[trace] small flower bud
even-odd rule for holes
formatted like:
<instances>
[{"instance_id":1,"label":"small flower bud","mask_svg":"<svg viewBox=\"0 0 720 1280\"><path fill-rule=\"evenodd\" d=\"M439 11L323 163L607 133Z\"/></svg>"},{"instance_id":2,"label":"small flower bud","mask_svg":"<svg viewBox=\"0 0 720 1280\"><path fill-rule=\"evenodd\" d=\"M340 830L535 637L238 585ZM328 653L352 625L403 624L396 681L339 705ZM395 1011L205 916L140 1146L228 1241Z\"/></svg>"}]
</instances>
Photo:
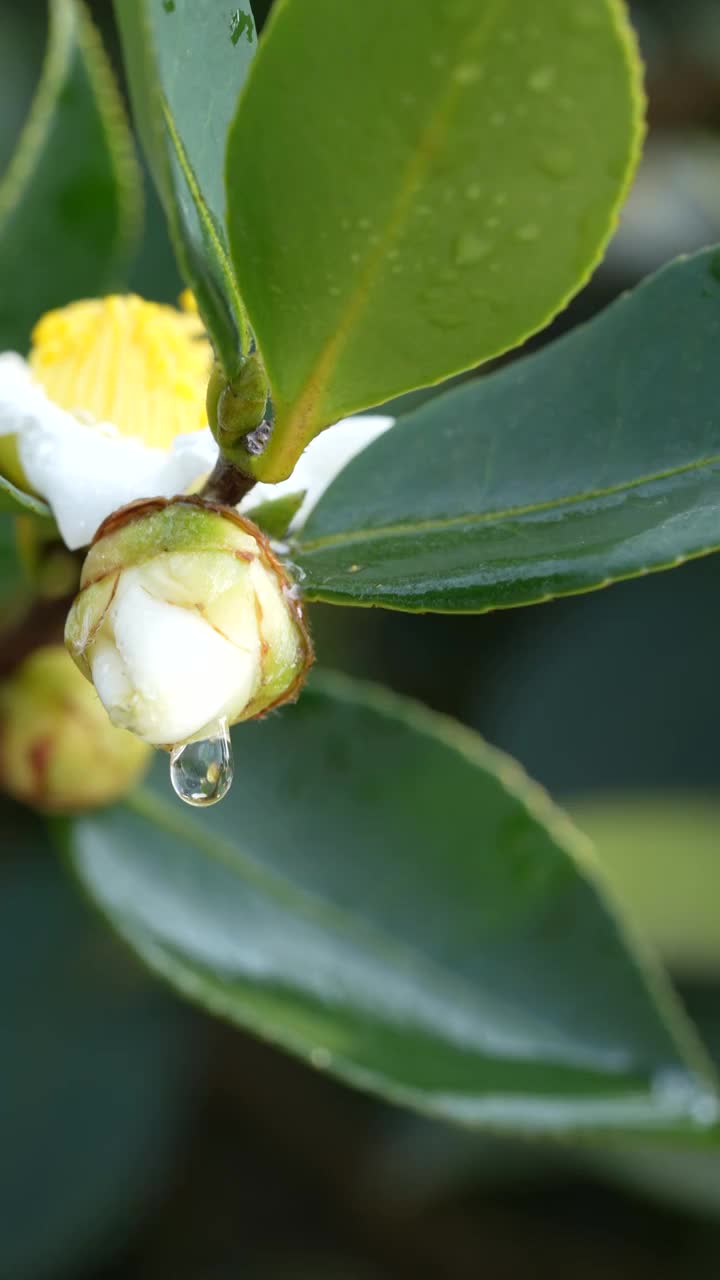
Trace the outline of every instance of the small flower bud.
<instances>
[{"instance_id":1,"label":"small flower bud","mask_svg":"<svg viewBox=\"0 0 720 1280\"><path fill-rule=\"evenodd\" d=\"M227 381L219 365L214 366L208 386L206 403L209 425L224 456L239 465L247 461L247 455L260 452L270 435L270 427L264 420L268 396L268 380L260 354L256 351L245 358L239 373L231 382Z\"/></svg>"},{"instance_id":2,"label":"small flower bud","mask_svg":"<svg viewBox=\"0 0 720 1280\"><path fill-rule=\"evenodd\" d=\"M68 616L65 642L82 672L93 681L113 723L158 746L167 748L212 736L223 719L229 724L256 717L297 696L313 655L300 604L287 577L258 528L232 510L195 498L142 501L120 510L102 525L82 567L81 588Z\"/></svg>"},{"instance_id":3,"label":"small flower bud","mask_svg":"<svg viewBox=\"0 0 720 1280\"><path fill-rule=\"evenodd\" d=\"M116 801L133 785L149 761L149 749L131 735L112 727L94 690L83 680L61 645L48 645L34 651L0 684L0 786L14 797L43 811L55 813L75 812Z\"/></svg>"}]
</instances>

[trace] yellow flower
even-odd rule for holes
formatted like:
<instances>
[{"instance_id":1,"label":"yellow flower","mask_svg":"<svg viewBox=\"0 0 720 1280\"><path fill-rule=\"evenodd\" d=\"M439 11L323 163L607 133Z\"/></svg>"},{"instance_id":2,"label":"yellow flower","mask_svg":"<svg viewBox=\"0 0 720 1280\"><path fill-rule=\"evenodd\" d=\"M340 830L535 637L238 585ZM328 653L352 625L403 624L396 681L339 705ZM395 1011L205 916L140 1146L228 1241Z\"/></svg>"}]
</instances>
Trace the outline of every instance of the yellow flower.
<instances>
[{"instance_id":1,"label":"yellow flower","mask_svg":"<svg viewBox=\"0 0 720 1280\"><path fill-rule=\"evenodd\" d=\"M13 352L0 353L0 471L22 489L34 491L49 502L63 539L72 550L89 544L102 521L119 507L140 498L173 496L192 490L212 468L219 452L206 421L206 392L213 356L191 295L184 293L180 309L149 302L134 295L79 301L45 315L35 327L28 360ZM257 485L239 507L245 512L257 503L304 490L306 497L292 524L297 529L335 475L361 450L393 424L391 417L367 416L346 419L312 441L290 478L278 485Z\"/></svg>"},{"instance_id":2,"label":"yellow flower","mask_svg":"<svg viewBox=\"0 0 720 1280\"><path fill-rule=\"evenodd\" d=\"M205 395L213 354L189 295L184 295L184 310L149 302L132 295L80 301L45 315L35 327L28 361L14 353L0 354L0 467L14 482L47 498L64 539L72 549L88 544L101 521L118 507L141 496L169 496L185 491L212 468L218 452L207 425Z\"/></svg>"}]
</instances>

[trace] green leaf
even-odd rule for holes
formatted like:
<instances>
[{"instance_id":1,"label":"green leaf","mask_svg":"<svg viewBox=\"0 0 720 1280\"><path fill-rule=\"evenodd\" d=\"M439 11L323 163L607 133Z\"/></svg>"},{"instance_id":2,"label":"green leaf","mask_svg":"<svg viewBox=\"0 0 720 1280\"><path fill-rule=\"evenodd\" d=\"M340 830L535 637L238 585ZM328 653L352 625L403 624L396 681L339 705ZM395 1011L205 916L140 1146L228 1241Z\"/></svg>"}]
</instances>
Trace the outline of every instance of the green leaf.
<instances>
[{"instance_id":1,"label":"green leaf","mask_svg":"<svg viewBox=\"0 0 720 1280\"><path fill-rule=\"evenodd\" d=\"M0 475L0 513L25 514L31 514L43 519L53 519L50 509L44 501L18 488L2 475Z\"/></svg>"},{"instance_id":2,"label":"green leaf","mask_svg":"<svg viewBox=\"0 0 720 1280\"><path fill-rule=\"evenodd\" d=\"M84 817L66 830L72 864L90 894L138 955L189 997L363 1088L449 1120L519 1132L627 1130L686 1133L707 1129L717 1108L703 1075L704 1060L661 977L636 954L603 897L572 828L513 763L452 722L378 690L327 675L313 683L295 708L234 733L239 772L229 800L211 810L185 811L172 795L163 758L150 785L116 809Z\"/></svg>"},{"instance_id":3,"label":"green leaf","mask_svg":"<svg viewBox=\"0 0 720 1280\"><path fill-rule=\"evenodd\" d=\"M248 2L226 7L215 0L115 0L115 12L128 73L136 123L163 204L182 273L194 293L204 321L227 373L235 373L239 354L248 347L248 333L242 305L225 244L224 156L226 132L255 50L255 26Z\"/></svg>"},{"instance_id":4,"label":"green leaf","mask_svg":"<svg viewBox=\"0 0 720 1280\"><path fill-rule=\"evenodd\" d=\"M0 600L5 610L9 601L23 594L27 585L20 561L16 540L16 521L6 512L0 510Z\"/></svg>"},{"instance_id":5,"label":"green leaf","mask_svg":"<svg viewBox=\"0 0 720 1280\"><path fill-rule=\"evenodd\" d=\"M616 794L600 795L572 803L572 815L593 840L601 864L618 900L651 940L674 973L697 979L712 979L720 974L720 804L710 795L666 792L661 795Z\"/></svg>"},{"instance_id":6,"label":"green leaf","mask_svg":"<svg viewBox=\"0 0 720 1280\"><path fill-rule=\"evenodd\" d=\"M308 599L415 610L480 612L585 591L675 564L720 548L720 431L718 364L720 337L720 277L717 254L712 250L671 265L589 323L539 353L485 378L441 396L407 417L346 468L329 489L302 530L296 559L304 573L303 588Z\"/></svg>"},{"instance_id":7,"label":"green leaf","mask_svg":"<svg viewBox=\"0 0 720 1280\"><path fill-rule=\"evenodd\" d=\"M64 876L42 822L1 797L2 855L0 862L0 997L3 1013L2 1090L0 1094L0 1201L2 1208L0 1275L18 1280L80 1274L97 1259L115 1252L169 1177L183 1123L191 1071L187 1019L110 938Z\"/></svg>"},{"instance_id":8,"label":"green leaf","mask_svg":"<svg viewBox=\"0 0 720 1280\"><path fill-rule=\"evenodd\" d=\"M608 240L639 154L642 108L639 63L621 0L392 0L367 0L338 9L337 0L284 0L273 12L227 142L228 228L232 256L249 316L266 360L277 418L272 441L254 469L265 480L286 477L305 444L328 423L418 386L436 382L508 349L547 323L587 279Z\"/></svg>"},{"instance_id":9,"label":"green leaf","mask_svg":"<svg viewBox=\"0 0 720 1280\"><path fill-rule=\"evenodd\" d=\"M41 79L23 134L0 188L0 348L26 349L33 326L43 312L79 297L103 293L120 284L139 229L140 190L130 136L112 74L97 35L81 5L72 0L51 0L49 43Z\"/></svg>"},{"instance_id":10,"label":"green leaf","mask_svg":"<svg viewBox=\"0 0 720 1280\"><path fill-rule=\"evenodd\" d=\"M282 538L286 533L294 517L300 508L306 495L307 490L301 490L273 500L266 501L247 511L245 515L272 538Z\"/></svg>"}]
</instances>

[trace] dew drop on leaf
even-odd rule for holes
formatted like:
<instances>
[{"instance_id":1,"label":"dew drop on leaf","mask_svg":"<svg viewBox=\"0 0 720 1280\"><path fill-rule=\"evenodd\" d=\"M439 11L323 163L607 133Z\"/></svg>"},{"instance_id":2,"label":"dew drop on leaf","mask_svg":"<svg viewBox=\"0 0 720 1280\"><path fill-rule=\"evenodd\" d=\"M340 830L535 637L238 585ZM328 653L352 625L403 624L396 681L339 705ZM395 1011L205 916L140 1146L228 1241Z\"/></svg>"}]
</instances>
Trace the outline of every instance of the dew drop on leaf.
<instances>
[{"instance_id":1,"label":"dew drop on leaf","mask_svg":"<svg viewBox=\"0 0 720 1280\"><path fill-rule=\"evenodd\" d=\"M556 76L555 68L551 66L542 66L533 71L529 77L528 82L528 86L533 92L540 93L546 92L552 85Z\"/></svg>"},{"instance_id":2,"label":"dew drop on leaf","mask_svg":"<svg viewBox=\"0 0 720 1280\"><path fill-rule=\"evenodd\" d=\"M180 799L193 806L200 807L212 805L223 799L231 786L233 775L233 762L232 749L227 720L222 718L215 733L206 739L175 747L172 751L170 759L170 775L173 788Z\"/></svg>"},{"instance_id":3,"label":"dew drop on leaf","mask_svg":"<svg viewBox=\"0 0 720 1280\"><path fill-rule=\"evenodd\" d=\"M479 236L471 231L465 231L458 238L455 248L455 261L459 267L472 265L480 261L492 252L493 244L491 240Z\"/></svg>"}]
</instances>

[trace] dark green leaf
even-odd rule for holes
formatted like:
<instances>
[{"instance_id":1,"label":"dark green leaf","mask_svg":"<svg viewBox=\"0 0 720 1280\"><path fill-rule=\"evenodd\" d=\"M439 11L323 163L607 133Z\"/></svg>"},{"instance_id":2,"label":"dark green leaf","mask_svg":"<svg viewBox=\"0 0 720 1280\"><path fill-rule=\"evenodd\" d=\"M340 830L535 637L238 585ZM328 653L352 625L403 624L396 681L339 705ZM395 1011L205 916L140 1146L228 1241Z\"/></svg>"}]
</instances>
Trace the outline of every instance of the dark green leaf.
<instances>
[{"instance_id":1,"label":"dark green leaf","mask_svg":"<svg viewBox=\"0 0 720 1280\"><path fill-rule=\"evenodd\" d=\"M303 529L298 553L307 599L421 610L477 612L580 592L675 564L720 548L720 378L720 274L713 250L670 266L588 324L534 356L436 399L407 417L354 461L335 481Z\"/></svg>"},{"instance_id":2,"label":"dark green leaf","mask_svg":"<svg viewBox=\"0 0 720 1280\"><path fill-rule=\"evenodd\" d=\"M240 351L247 347L248 337L243 310L225 246L224 159L226 132L255 50L255 27L248 3L226 6L214 0L116 0L115 11L128 71L136 122L165 210L181 270L195 294L201 314L227 371L234 371Z\"/></svg>"},{"instance_id":3,"label":"dark green leaf","mask_svg":"<svg viewBox=\"0 0 720 1280\"><path fill-rule=\"evenodd\" d=\"M275 6L228 140L228 228L231 250L246 306L268 367L277 419L269 448L255 464L256 475L273 481L289 474L304 445L328 423L421 385L438 381L514 346L547 321L587 279L607 242L639 153L642 109L639 61L620 0L370 0L338 7L338 0L288 0Z\"/></svg>"},{"instance_id":4,"label":"dark green leaf","mask_svg":"<svg viewBox=\"0 0 720 1280\"><path fill-rule=\"evenodd\" d=\"M6 512L0 512L0 601L5 605L8 600L16 596L22 591L25 584L16 544L15 520Z\"/></svg>"},{"instance_id":5,"label":"dark green leaf","mask_svg":"<svg viewBox=\"0 0 720 1280\"><path fill-rule=\"evenodd\" d=\"M139 187L130 137L112 76L98 38L83 8L73 0L51 0L49 45L40 84L18 148L0 188L0 347L25 351L33 325L44 311L83 296L99 294L119 284L136 236L139 218Z\"/></svg>"},{"instance_id":6,"label":"dark green leaf","mask_svg":"<svg viewBox=\"0 0 720 1280\"><path fill-rule=\"evenodd\" d=\"M94 1259L114 1250L157 1192L172 1164L190 1072L183 1012L152 985L107 934L62 871L41 821L0 798L2 853L0 860L0 998L3 1013L2 1086L0 1093L0 1274L10 1280L34 1280L59 1273L74 1277Z\"/></svg>"},{"instance_id":7,"label":"dark green leaf","mask_svg":"<svg viewBox=\"0 0 720 1280\"><path fill-rule=\"evenodd\" d=\"M717 1106L703 1078L703 1058L660 976L636 955L582 859L582 845L567 823L513 763L458 726L379 690L326 676L305 693L296 708L236 732L237 776L230 798L213 810L186 811L171 793L164 758L151 784L120 808L82 818L68 833L76 873L117 929L150 965L191 998L364 1088L447 1119L519 1132L621 1130L692 1132L711 1129Z\"/></svg>"}]
</instances>

